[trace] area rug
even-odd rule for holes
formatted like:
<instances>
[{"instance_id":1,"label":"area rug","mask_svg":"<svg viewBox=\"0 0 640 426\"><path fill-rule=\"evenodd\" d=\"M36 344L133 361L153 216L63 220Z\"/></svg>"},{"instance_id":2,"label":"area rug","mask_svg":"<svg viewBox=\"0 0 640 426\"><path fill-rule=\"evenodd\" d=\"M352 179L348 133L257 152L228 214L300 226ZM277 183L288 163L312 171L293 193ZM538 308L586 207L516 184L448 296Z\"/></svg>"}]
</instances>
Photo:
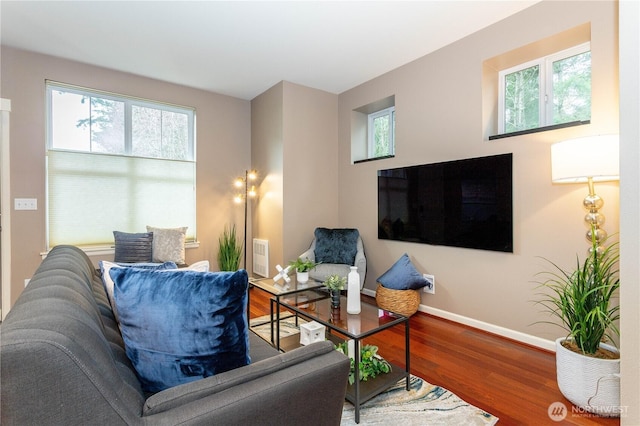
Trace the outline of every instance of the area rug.
<instances>
[{"instance_id":1,"label":"area rug","mask_svg":"<svg viewBox=\"0 0 640 426\"><path fill-rule=\"evenodd\" d=\"M451 392L441 386L433 385L416 376L410 375L410 390L406 392L406 383L404 378L391 388L360 406L360 425L386 425L390 423L390 418L393 424L446 426L453 425L494 425L498 422L498 418L466 402ZM251 319L252 329L264 338L270 341L270 333L269 316ZM300 333L295 324L294 318L288 317L281 320L280 328L281 336ZM355 425L355 409L351 403L345 402L343 410L341 425Z\"/></svg>"}]
</instances>

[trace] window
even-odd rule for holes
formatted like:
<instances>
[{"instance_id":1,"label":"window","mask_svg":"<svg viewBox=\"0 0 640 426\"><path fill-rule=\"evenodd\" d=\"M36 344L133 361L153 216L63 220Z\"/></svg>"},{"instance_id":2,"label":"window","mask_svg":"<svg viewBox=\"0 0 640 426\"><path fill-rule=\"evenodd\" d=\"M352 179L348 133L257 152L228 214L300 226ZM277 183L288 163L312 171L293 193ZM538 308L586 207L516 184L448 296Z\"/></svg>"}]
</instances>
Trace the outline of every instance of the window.
<instances>
[{"instance_id":1,"label":"window","mask_svg":"<svg viewBox=\"0 0 640 426\"><path fill-rule=\"evenodd\" d=\"M585 43L578 46L501 71L499 75L499 133L509 133L566 123L591 120L591 60L590 43Z\"/></svg>"},{"instance_id":2,"label":"window","mask_svg":"<svg viewBox=\"0 0 640 426\"><path fill-rule=\"evenodd\" d=\"M128 232L146 232L146 226L165 227L188 226L187 239L195 240L195 112L192 108L180 107L55 83L47 81L47 136L48 240L49 247L61 244L90 245L113 245L113 230Z\"/></svg>"},{"instance_id":3,"label":"window","mask_svg":"<svg viewBox=\"0 0 640 426\"><path fill-rule=\"evenodd\" d=\"M368 115L368 158L375 158L394 155L395 147L395 106L394 106L372 113Z\"/></svg>"}]
</instances>

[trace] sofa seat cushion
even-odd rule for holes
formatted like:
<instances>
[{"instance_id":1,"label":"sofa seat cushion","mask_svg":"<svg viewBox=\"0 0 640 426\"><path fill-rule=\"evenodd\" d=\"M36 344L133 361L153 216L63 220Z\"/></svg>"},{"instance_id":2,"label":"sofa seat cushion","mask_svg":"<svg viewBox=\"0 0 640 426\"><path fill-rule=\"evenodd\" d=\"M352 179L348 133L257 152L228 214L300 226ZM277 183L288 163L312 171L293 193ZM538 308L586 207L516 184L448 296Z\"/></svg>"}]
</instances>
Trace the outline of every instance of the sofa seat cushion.
<instances>
[{"instance_id":1,"label":"sofa seat cushion","mask_svg":"<svg viewBox=\"0 0 640 426\"><path fill-rule=\"evenodd\" d=\"M110 274L114 284L114 298L119 314L121 330L127 354L138 374L144 391L152 393L250 364L248 332L246 313L248 278L246 271L228 272L163 271L132 268L112 268Z\"/></svg>"}]
</instances>

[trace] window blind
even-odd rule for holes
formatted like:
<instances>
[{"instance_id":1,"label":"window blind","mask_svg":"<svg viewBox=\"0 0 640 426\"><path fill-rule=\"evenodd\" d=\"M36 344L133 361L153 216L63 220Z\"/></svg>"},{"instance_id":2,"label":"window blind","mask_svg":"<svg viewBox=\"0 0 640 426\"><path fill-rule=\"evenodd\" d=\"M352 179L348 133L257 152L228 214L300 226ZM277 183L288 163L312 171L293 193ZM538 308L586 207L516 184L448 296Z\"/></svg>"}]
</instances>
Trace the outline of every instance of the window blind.
<instances>
[{"instance_id":1,"label":"window blind","mask_svg":"<svg viewBox=\"0 0 640 426\"><path fill-rule=\"evenodd\" d=\"M88 245L112 245L114 241L113 231L134 232L146 232L146 225L169 228L187 226L187 241L195 240L196 225L195 216L195 162L53 150L49 150L47 154L49 247L61 244Z\"/></svg>"}]
</instances>

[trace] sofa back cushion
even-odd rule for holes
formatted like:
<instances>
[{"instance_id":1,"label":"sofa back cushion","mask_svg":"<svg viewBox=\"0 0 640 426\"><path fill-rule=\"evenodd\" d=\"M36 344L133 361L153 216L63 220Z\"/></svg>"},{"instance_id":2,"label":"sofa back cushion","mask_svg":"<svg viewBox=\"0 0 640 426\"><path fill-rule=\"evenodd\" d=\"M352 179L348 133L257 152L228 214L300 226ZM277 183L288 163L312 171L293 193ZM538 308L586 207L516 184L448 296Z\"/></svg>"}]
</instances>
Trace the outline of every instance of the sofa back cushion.
<instances>
[{"instance_id":1,"label":"sofa back cushion","mask_svg":"<svg viewBox=\"0 0 640 426\"><path fill-rule=\"evenodd\" d=\"M110 275L114 282L114 299L119 312L120 326L127 354L138 374L144 391L155 392L227 371L250 363L246 309L248 280L247 271L227 272L161 271L132 268L111 268Z\"/></svg>"}]
</instances>

